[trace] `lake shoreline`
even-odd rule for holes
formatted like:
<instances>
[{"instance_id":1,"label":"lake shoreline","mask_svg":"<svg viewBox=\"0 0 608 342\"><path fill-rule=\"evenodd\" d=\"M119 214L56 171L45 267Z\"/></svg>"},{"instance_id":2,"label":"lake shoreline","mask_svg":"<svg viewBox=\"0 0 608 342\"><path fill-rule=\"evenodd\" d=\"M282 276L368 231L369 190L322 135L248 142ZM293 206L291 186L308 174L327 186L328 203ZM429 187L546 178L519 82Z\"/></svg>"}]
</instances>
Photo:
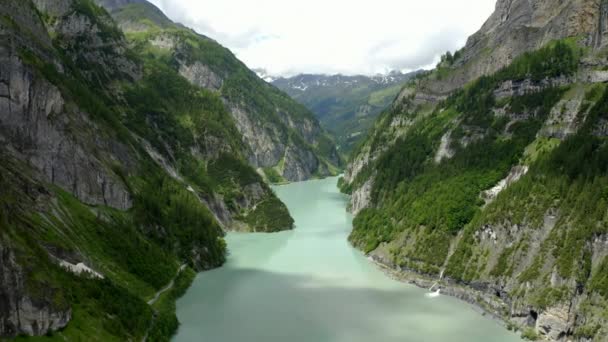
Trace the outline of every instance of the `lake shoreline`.
<instances>
[{"instance_id":1,"label":"lake shoreline","mask_svg":"<svg viewBox=\"0 0 608 342\"><path fill-rule=\"evenodd\" d=\"M312 341L355 342L378 341L392 342L422 340L432 342L452 341L457 342L487 341L488 337L497 342L516 342L520 339L472 306L447 297L427 298L424 291L394 280L348 243L348 236L352 230L352 215L346 212L348 197L337 190L335 178L272 186L277 195L287 206L296 223L297 229L274 234L228 233L226 237L229 253L226 262L222 267L198 277L184 296L177 301L177 317L181 324L172 342L191 342L200 340L201 335L212 341L241 341L250 340L272 342L308 342ZM421 287L426 283L419 281Z\"/></svg>"},{"instance_id":2,"label":"lake shoreline","mask_svg":"<svg viewBox=\"0 0 608 342\"><path fill-rule=\"evenodd\" d=\"M503 301L482 291L444 279L442 280L418 273L412 270L400 269L376 255L367 255L368 260L381 270L387 277L400 282L410 284L423 289L430 289L433 285L438 286L441 290L440 294L450 296L472 305L473 309L478 312L483 316L489 317L508 330L513 330L513 322L507 319L502 313L505 309L508 310L508 305Z\"/></svg>"}]
</instances>

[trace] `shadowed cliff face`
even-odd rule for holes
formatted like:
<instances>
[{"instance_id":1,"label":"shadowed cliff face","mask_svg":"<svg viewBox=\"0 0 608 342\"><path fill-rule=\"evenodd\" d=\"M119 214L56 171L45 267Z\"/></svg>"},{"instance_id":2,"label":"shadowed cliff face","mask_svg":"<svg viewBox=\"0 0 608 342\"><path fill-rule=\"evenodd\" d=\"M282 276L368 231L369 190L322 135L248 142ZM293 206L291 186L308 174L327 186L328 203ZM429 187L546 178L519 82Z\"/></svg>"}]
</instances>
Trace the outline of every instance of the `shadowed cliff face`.
<instances>
[{"instance_id":1,"label":"shadowed cliff face","mask_svg":"<svg viewBox=\"0 0 608 342\"><path fill-rule=\"evenodd\" d=\"M104 164L104 160L114 159L128 167L133 165L134 159L127 147L99 128L88 118L89 114L73 106L66 100L58 87L37 73L35 69L24 61L23 51L35 51L61 66L53 54L49 36L39 20L26 5L18 5L10 1L1 5L0 12L12 14L17 27L25 27L40 38L33 40L21 31L5 27L1 38L0 55L1 62L0 76L3 86L0 90L0 137L5 147L15 152L24 160L30 163L46 176L46 180L69 190L86 204L105 205L124 210L131 207L131 196L120 179ZM100 66L120 74L122 70L135 73L136 66L118 53L125 50L124 42L120 40L107 41L115 48L109 52L89 48L83 57L92 60L96 60ZM93 23L85 17L71 16L64 21L56 21L57 33L69 37L68 40L76 40L93 43L100 38L93 33ZM64 14L70 6L62 1L54 2L51 10L58 15ZM92 72L88 76L93 78L97 75Z\"/></svg>"}]
</instances>

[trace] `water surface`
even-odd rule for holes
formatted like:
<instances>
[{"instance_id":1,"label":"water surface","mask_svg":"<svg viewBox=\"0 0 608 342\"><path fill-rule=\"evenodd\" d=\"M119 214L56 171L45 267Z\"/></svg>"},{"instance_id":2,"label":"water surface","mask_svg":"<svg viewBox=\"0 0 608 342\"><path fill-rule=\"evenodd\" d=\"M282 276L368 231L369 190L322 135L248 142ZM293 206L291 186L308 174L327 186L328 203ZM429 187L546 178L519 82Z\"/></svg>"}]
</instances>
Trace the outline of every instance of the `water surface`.
<instances>
[{"instance_id":1,"label":"water surface","mask_svg":"<svg viewBox=\"0 0 608 342\"><path fill-rule=\"evenodd\" d=\"M228 234L227 239L230 254L223 268L199 274L188 292L177 303L177 313L181 326L173 341L248 342L318 342L467 341L519 341L517 336L509 332L496 322L473 310L470 305L447 296L428 298L425 290L395 281L387 277L346 241L351 228L352 216L346 213L346 198L336 190L336 177L287 185L274 188L278 196L285 202L296 222L295 231L272 234Z\"/></svg>"}]
</instances>

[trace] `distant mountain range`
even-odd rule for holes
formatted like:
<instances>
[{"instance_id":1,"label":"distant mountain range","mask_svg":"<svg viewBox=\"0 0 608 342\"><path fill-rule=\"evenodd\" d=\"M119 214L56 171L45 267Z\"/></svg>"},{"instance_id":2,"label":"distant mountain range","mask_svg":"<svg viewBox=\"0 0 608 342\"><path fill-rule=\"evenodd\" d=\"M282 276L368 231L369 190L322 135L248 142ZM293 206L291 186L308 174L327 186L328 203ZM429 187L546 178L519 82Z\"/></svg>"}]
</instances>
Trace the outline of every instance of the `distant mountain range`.
<instances>
[{"instance_id":1,"label":"distant mountain range","mask_svg":"<svg viewBox=\"0 0 608 342\"><path fill-rule=\"evenodd\" d=\"M255 70L259 77L271 83L288 94L316 114L324 127L335 135L338 146L343 154L348 154L366 134L380 112L388 106L399 92L403 84L420 72L404 73L395 71L382 75L370 76L358 75L354 76L336 75L302 74L288 78L282 77L277 78L270 75L263 69Z\"/></svg>"}]
</instances>

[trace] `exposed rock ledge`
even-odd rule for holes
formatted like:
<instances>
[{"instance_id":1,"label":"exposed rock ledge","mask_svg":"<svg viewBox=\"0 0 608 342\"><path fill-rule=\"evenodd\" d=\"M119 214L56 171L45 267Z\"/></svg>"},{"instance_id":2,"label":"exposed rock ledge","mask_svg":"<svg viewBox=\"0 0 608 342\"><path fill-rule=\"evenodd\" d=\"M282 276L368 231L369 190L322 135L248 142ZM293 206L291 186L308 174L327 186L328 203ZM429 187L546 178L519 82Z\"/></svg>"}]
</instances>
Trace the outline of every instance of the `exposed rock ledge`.
<instances>
[{"instance_id":1,"label":"exposed rock ledge","mask_svg":"<svg viewBox=\"0 0 608 342\"><path fill-rule=\"evenodd\" d=\"M386 275L395 280L411 284L424 289L428 289L435 285L439 285L442 294L454 297L473 305L485 315L489 315L506 326L502 313L508 309L508 305L497 297L488 295L488 293L483 291L477 290L471 287L466 287L456 283L447 278L440 281L435 277L424 275L408 269L401 268L385 260L382 256L376 255L372 252L367 258L378 266Z\"/></svg>"},{"instance_id":2,"label":"exposed rock ledge","mask_svg":"<svg viewBox=\"0 0 608 342\"><path fill-rule=\"evenodd\" d=\"M519 328L531 327L535 329L544 340L553 341L569 340L566 335L568 328L568 308L563 306L547 308L544 312L538 313L532 311L518 312L511 311L508 295L499 289L495 289L491 285L484 283L463 284L448 278L439 279L435 276L424 275L412 270L398 267L381 255L371 252L368 259L378 266L386 275L395 280L411 284L424 289L435 288L440 288L442 294L457 298L470 304L483 315L491 317L507 328L514 324Z\"/></svg>"},{"instance_id":3,"label":"exposed rock ledge","mask_svg":"<svg viewBox=\"0 0 608 342\"><path fill-rule=\"evenodd\" d=\"M23 334L33 336L39 336L66 326L72 317L71 307L57 307L51 302L45 299L31 297L26 293L27 279L26 271L17 263L16 255L8 246L0 244L0 336L15 336Z\"/></svg>"}]
</instances>

